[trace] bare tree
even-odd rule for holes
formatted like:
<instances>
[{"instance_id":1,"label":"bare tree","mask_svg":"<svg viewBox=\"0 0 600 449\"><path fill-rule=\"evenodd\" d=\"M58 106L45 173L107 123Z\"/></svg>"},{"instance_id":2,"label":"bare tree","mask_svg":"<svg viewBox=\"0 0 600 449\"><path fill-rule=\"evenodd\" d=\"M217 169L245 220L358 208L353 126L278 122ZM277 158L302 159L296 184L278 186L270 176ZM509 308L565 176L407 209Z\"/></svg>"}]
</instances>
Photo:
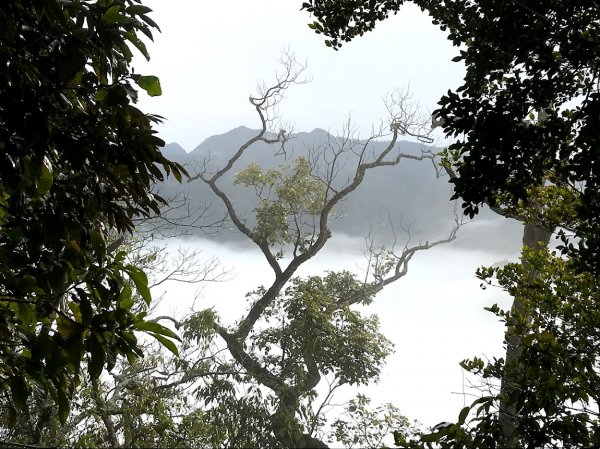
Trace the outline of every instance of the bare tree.
<instances>
[{"instance_id":1,"label":"bare tree","mask_svg":"<svg viewBox=\"0 0 600 449\"><path fill-rule=\"evenodd\" d=\"M313 437L311 431L302 426L297 416L303 400L312 394L324 373L332 372L338 383L365 383L378 375L381 360L365 360L365 373L356 372L366 354L359 354L354 367L335 365L349 361L327 360L321 349L330 345L323 337L310 337L310 326L305 318L313 312L297 312L315 304L308 296L325 292L327 298L316 306L343 333L352 319L374 333L377 328L376 321L362 320L349 309L352 305L369 303L380 290L406 275L410 260L416 253L453 240L459 227L458 221L445 239L412 245L408 243L400 250L372 251L366 278L360 281L348 273L330 273L324 277L314 277L304 281L294 277L299 267L317 254L331 237L329 224L338 207L364 180L366 175L381 167L394 166L406 160L419 161L434 161L435 154L424 147L418 155L399 151L398 138L404 135L415 136L426 142L430 142L426 127L427 119L420 117L406 95L397 93L388 99L389 121L375 129L367 139L359 139L348 120L340 137L332 137L320 146L308 148L307 156L299 157L284 169L263 171L256 163L237 173L235 182L255 189L258 197L253 228L220 186L220 179L232 170L242 155L252 149L253 144L260 142L276 145L275 155L288 155L286 145L292 134L282 129L272 132L275 109L288 87L305 81L304 68L292 55L285 53L282 61L283 69L272 86L262 88L256 97L250 97L250 102L257 112L261 126L256 135L240 146L223 167L212 170L207 162L189 181L199 180L205 183L223 203L234 226L259 248L274 273L274 282L251 295L252 302L246 314L231 328L214 321L213 328L225 343L230 355L251 380L275 394L275 405L270 417L272 431L279 443L287 447L326 447L325 443ZM378 350L382 359L388 352L385 337L367 342ZM269 319L281 309L285 309L278 328L269 327ZM343 346L353 346L348 341L337 345L329 357L343 357ZM377 140L388 140L383 149L372 144ZM326 334L326 325L322 327L311 331ZM301 328L307 335L297 335ZM366 349L358 343L356 348Z\"/></svg>"}]
</instances>

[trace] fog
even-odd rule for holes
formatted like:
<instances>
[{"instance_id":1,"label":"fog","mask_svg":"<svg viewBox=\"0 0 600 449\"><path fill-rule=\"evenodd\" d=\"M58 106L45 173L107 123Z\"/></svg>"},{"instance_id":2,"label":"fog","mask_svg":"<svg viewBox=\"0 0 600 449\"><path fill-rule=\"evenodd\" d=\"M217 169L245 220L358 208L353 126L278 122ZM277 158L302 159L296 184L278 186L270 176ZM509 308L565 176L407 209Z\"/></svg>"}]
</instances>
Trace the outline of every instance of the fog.
<instances>
[{"instance_id":1,"label":"fog","mask_svg":"<svg viewBox=\"0 0 600 449\"><path fill-rule=\"evenodd\" d=\"M511 300L506 293L497 288L482 289L474 273L477 267L503 263L518 258L520 240L498 247L494 242L502 238L497 229L490 229L487 240L481 240L487 224L475 222L461 228L457 241L415 254L406 276L383 290L371 305L362 307L364 312L379 315L381 330L395 345L395 352L389 356L379 383L356 389L341 390L334 403L343 403L360 391L371 397L374 406L390 401L411 419L417 419L429 427L443 421L454 421L461 408L472 401L473 397L463 395L468 381L459 365L461 360L475 356L502 356L503 326L485 307L497 303L501 306L508 306ZM272 271L259 251L247 246L217 243L208 239L195 238L167 244L170 251L178 246L201 250L206 259L217 257L224 269L230 270L227 281L197 285L175 283L164 284L153 292L154 296L164 295L160 310L180 317L189 312L214 307L224 324L230 324L241 317L247 309L244 294L273 279ZM361 274L366 264L363 239L333 236L322 252L299 269L298 275L321 274L328 270L348 270ZM501 229L505 234L518 235L519 225L511 222Z\"/></svg>"}]
</instances>

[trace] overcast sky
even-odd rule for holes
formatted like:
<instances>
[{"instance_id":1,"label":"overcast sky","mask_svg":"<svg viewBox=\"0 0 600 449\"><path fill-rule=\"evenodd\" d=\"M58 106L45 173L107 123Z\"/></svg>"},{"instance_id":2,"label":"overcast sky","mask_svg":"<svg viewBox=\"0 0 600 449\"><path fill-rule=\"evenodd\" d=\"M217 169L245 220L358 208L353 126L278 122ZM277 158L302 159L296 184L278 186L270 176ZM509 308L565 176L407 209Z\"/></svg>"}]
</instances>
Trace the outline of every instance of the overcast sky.
<instances>
[{"instance_id":1,"label":"overcast sky","mask_svg":"<svg viewBox=\"0 0 600 449\"><path fill-rule=\"evenodd\" d=\"M350 113L356 126L366 134L385 114L382 98L395 88L410 88L424 111L430 113L443 93L459 85L464 75L464 65L450 61L458 52L439 29L431 24L427 15L411 5L406 5L400 14L377 26L376 30L348 44L336 52L324 45L322 36L317 35L306 25L313 19L304 11L300 11L301 1L261 0L225 0L218 2L191 0L146 0L146 4L155 10L151 16L163 30L149 46L151 60L148 64L141 56L135 62L136 72L160 76L163 90L162 97L141 99L143 111L163 115L168 120L159 128L162 138L169 142L177 141L189 152L210 135L223 133L241 125L256 129L260 124L247 100L256 90L257 81L270 82L274 76L282 50L288 48L301 60L308 62L308 72L313 80L309 85L293 86L279 110L285 120L293 123L296 131L309 131L318 127L336 132Z\"/></svg>"}]
</instances>

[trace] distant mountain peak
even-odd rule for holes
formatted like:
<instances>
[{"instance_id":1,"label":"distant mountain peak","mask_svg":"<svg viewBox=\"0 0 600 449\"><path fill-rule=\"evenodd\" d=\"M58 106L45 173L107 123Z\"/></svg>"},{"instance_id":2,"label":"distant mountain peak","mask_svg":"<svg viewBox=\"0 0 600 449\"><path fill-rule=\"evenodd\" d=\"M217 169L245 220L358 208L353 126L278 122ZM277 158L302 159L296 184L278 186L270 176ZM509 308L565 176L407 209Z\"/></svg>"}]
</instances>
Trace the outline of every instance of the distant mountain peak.
<instances>
[{"instance_id":1,"label":"distant mountain peak","mask_svg":"<svg viewBox=\"0 0 600 449\"><path fill-rule=\"evenodd\" d=\"M252 129L244 125L239 125L241 126L236 127L229 131L224 134L226 134L238 132L251 131L257 131Z\"/></svg>"},{"instance_id":2,"label":"distant mountain peak","mask_svg":"<svg viewBox=\"0 0 600 449\"><path fill-rule=\"evenodd\" d=\"M162 147L161 151L166 158L171 159L179 159L187 157L187 152L182 146L175 142L171 142Z\"/></svg>"},{"instance_id":3,"label":"distant mountain peak","mask_svg":"<svg viewBox=\"0 0 600 449\"><path fill-rule=\"evenodd\" d=\"M242 125L223 133L214 135L207 138L194 148L190 153L193 154L206 153L207 150L212 150L214 145L219 147L222 146L222 142L228 142L234 144L238 142L241 143L246 140L251 138L259 132L259 130L254 130Z\"/></svg>"}]
</instances>

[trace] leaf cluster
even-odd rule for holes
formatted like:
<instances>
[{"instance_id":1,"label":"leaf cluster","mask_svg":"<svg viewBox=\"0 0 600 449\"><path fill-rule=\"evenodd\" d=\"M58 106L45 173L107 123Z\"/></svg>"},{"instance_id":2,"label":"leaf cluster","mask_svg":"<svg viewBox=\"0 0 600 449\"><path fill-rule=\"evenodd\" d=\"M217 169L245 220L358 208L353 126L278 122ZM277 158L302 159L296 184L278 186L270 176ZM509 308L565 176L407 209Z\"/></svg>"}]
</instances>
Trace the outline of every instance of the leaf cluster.
<instances>
[{"instance_id":1,"label":"leaf cluster","mask_svg":"<svg viewBox=\"0 0 600 449\"><path fill-rule=\"evenodd\" d=\"M235 183L255 188L260 199L259 205L255 208L257 224L253 232L259 240L266 241L271 245L291 243L299 237L289 231L295 229L300 233L299 224L306 216L319 216L324 205L326 188L323 182L313 177L309 161L304 157L299 157L290 166L264 171L255 163L251 164L244 170L236 174Z\"/></svg>"},{"instance_id":2,"label":"leaf cluster","mask_svg":"<svg viewBox=\"0 0 600 449\"><path fill-rule=\"evenodd\" d=\"M0 394L10 396L15 409L24 409L33 391L47 391L58 404L61 420L68 416L69 398L79 380L80 363L87 358L90 376L97 377L103 369L113 367L119 354L130 356L142 355L133 332L137 329L150 332L165 343L174 336L161 326L149 329L142 316L132 313L132 285L147 302L150 295L144 273L124 262L124 255L116 252L109 241L111 233L125 233L133 230L132 217L160 212L163 199L149 193L151 185L171 174L179 180L186 173L182 166L164 159L159 149L164 143L151 128L160 118L144 114L133 105L137 99L136 84L152 95L161 93L158 79L135 74L130 66L134 48L149 57L140 35L151 38L156 25L148 15L150 9L133 0L103 0L95 2L47 0L42 2L25 0L5 2L0 6L0 127L0 379Z\"/></svg>"},{"instance_id":3,"label":"leaf cluster","mask_svg":"<svg viewBox=\"0 0 600 449\"><path fill-rule=\"evenodd\" d=\"M351 400L345 408L345 413L332 424L332 434L329 441L337 440L347 448L356 447L374 449L384 447L384 440L393 430L405 439L414 436L418 433L418 423L410 421L400 413L399 409L390 403L372 409L369 407L371 400L362 394L358 394L356 398Z\"/></svg>"},{"instance_id":4,"label":"leaf cluster","mask_svg":"<svg viewBox=\"0 0 600 449\"><path fill-rule=\"evenodd\" d=\"M261 354L261 360L290 385L299 385L307 374L302 367L315 364L321 374L333 374L341 383L364 384L378 377L385 357L391 352L392 344L378 331L379 323L376 316L364 317L350 306L359 296L368 301L370 294L369 286L365 286L350 273L344 272L329 272L325 277L313 276L305 279L295 278L289 288L266 310L266 315L273 324L257 332L251 337L254 351Z\"/></svg>"}]
</instances>

